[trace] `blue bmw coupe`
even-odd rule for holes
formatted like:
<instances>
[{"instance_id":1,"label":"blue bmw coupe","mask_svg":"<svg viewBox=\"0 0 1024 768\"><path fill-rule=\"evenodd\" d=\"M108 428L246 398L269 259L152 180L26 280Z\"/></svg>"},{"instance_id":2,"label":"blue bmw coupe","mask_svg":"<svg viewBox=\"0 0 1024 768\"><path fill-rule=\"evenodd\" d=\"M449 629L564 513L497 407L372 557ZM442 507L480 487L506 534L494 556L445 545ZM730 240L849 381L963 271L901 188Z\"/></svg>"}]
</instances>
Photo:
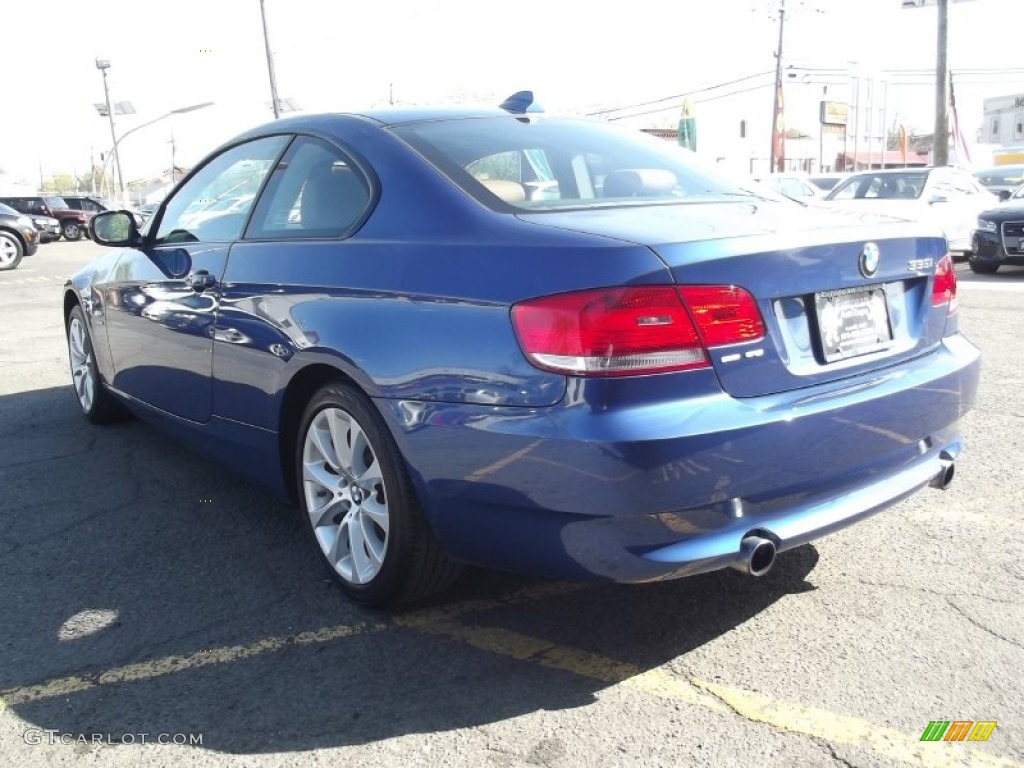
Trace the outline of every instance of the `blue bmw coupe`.
<instances>
[{"instance_id":1,"label":"blue bmw coupe","mask_svg":"<svg viewBox=\"0 0 1024 768\"><path fill-rule=\"evenodd\" d=\"M922 488L948 486L962 441L957 423L975 400L980 352L958 330L955 273L941 233L902 221L875 221L810 208L728 180L670 143L601 123L546 115L507 105L505 109L416 109L292 117L249 131L213 152L182 182L140 230L128 212L102 212L91 221L95 241L113 248L67 282L63 306L74 390L84 415L97 424L136 414L296 504L318 554L348 596L378 606L421 598L447 586L466 563L548 577L647 583L732 566L757 576L771 569L776 555L876 513Z\"/></svg>"}]
</instances>

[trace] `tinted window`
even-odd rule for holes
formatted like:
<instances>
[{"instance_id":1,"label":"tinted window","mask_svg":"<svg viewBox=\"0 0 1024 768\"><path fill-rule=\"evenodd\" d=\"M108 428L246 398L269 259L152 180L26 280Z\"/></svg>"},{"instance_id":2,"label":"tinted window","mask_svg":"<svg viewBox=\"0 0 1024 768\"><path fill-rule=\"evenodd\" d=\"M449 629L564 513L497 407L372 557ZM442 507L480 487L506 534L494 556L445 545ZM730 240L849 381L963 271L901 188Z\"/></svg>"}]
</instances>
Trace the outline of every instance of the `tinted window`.
<instances>
[{"instance_id":1,"label":"tinted window","mask_svg":"<svg viewBox=\"0 0 1024 768\"><path fill-rule=\"evenodd\" d=\"M914 199L919 198L924 188L927 177L925 172L910 172L906 173L862 174L850 178L837 185L826 198L830 200L859 199Z\"/></svg>"},{"instance_id":2,"label":"tinted window","mask_svg":"<svg viewBox=\"0 0 1024 768\"><path fill-rule=\"evenodd\" d=\"M310 238L337 237L347 234L362 217L370 201L370 185L348 157L336 147L314 138L299 137L271 178L254 214L245 238Z\"/></svg>"},{"instance_id":3,"label":"tinted window","mask_svg":"<svg viewBox=\"0 0 1024 768\"><path fill-rule=\"evenodd\" d=\"M167 204L156 237L158 243L234 240L240 235L255 196L289 140L287 136L276 136L251 141L228 150L215 157L188 181Z\"/></svg>"},{"instance_id":4,"label":"tinted window","mask_svg":"<svg viewBox=\"0 0 1024 768\"><path fill-rule=\"evenodd\" d=\"M754 192L702 168L692 155L669 142L626 129L589 121L547 118L520 118L504 117L425 122L399 126L393 130L465 190L486 202L506 202L520 208L537 209L699 201L728 198L736 195L757 196Z\"/></svg>"}]
</instances>

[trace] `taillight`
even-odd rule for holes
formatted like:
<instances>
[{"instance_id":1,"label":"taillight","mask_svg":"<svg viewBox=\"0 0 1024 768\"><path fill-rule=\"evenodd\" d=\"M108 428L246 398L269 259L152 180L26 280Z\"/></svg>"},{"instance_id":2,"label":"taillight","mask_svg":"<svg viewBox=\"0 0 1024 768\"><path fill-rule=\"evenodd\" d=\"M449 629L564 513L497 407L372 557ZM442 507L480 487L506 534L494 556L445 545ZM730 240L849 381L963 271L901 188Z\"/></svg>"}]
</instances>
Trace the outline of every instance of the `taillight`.
<instances>
[{"instance_id":1,"label":"taillight","mask_svg":"<svg viewBox=\"0 0 1024 768\"><path fill-rule=\"evenodd\" d=\"M745 291L729 286L704 286L677 288L663 286L609 288L562 294L525 301L512 307L513 324L523 350L534 365L555 372L587 376L623 376L702 368L710 366L706 347L751 340L763 334L760 315L751 297Z\"/></svg>"},{"instance_id":2,"label":"taillight","mask_svg":"<svg viewBox=\"0 0 1024 768\"><path fill-rule=\"evenodd\" d=\"M952 257L947 253L938 262L936 266L932 294L932 306L939 306L948 303L947 316L955 315L958 309L957 302L957 282Z\"/></svg>"},{"instance_id":3,"label":"taillight","mask_svg":"<svg viewBox=\"0 0 1024 768\"><path fill-rule=\"evenodd\" d=\"M746 341L753 341L763 337L764 331L760 313L752 296L743 289L733 286L682 286L678 289L695 320L701 338L707 348Z\"/></svg>"}]
</instances>

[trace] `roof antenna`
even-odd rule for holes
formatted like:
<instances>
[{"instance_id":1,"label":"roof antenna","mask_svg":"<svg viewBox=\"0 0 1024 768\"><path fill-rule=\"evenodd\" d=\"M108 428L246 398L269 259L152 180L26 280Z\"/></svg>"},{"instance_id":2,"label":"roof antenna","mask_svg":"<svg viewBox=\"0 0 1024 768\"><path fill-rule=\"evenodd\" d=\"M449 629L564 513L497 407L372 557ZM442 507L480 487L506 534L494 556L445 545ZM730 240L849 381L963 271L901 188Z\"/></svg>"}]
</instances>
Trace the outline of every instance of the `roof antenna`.
<instances>
[{"instance_id":1,"label":"roof antenna","mask_svg":"<svg viewBox=\"0 0 1024 768\"><path fill-rule=\"evenodd\" d=\"M520 91L513 94L500 104L500 108L508 112L515 114L538 113L543 113L543 108L534 101L534 96L532 91Z\"/></svg>"}]
</instances>

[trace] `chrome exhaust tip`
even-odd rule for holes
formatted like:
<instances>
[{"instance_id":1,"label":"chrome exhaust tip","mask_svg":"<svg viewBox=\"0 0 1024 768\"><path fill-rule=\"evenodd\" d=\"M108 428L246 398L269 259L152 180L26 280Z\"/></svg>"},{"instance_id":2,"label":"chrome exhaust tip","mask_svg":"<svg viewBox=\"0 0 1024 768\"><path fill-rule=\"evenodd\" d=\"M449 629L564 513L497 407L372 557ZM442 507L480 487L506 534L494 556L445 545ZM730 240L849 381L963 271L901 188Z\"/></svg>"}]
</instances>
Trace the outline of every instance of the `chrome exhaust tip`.
<instances>
[{"instance_id":1,"label":"chrome exhaust tip","mask_svg":"<svg viewBox=\"0 0 1024 768\"><path fill-rule=\"evenodd\" d=\"M776 546L771 540L754 535L748 535L741 540L739 560L731 566L743 572L756 577L766 574L774 564L776 556Z\"/></svg>"},{"instance_id":2,"label":"chrome exhaust tip","mask_svg":"<svg viewBox=\"0 0 1024 768\"><path fill-rule=\"evenodd\" d=\"M955 466L953 460L942 460L941 465L941 469L929 483L930 487L936 488L942 490L947 490L952 483L955 473Z\"/></svg>"}]
</instances>

